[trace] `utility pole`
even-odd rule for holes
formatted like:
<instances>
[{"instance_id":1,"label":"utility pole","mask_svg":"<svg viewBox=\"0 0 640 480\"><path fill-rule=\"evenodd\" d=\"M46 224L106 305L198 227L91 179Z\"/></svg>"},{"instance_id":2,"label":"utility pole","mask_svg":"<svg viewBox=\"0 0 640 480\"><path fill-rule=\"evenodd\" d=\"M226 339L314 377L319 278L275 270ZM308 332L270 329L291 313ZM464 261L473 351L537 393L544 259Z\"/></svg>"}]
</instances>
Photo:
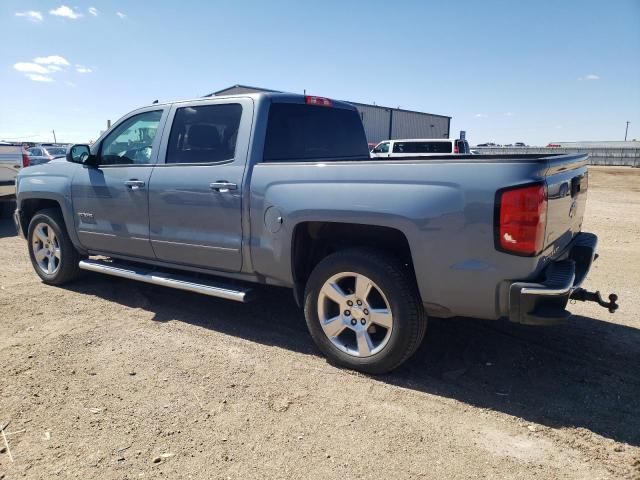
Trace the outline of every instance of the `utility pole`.
<instances>
[{"instance_id":1,"label":"utility pole","mask_svg":"<svg viewBox=\"0 0 640 480\"><path fill-rule=\"evenodd\" d=\"M54 143L57 143L56 134L55 135L55 130L52 130L53 135L54 139Z\"/></svg>"},{"instance_id":2,"label":"utility pole","mask_svg":"<svg viewBox=\"0 0 640 480\"><path fill-rule=\"evenodd\" d=\"M625 136L624 140L627 141L628 126L629 126L630 121L626 121L626 125Z\"/></svg>"}]
</instances>

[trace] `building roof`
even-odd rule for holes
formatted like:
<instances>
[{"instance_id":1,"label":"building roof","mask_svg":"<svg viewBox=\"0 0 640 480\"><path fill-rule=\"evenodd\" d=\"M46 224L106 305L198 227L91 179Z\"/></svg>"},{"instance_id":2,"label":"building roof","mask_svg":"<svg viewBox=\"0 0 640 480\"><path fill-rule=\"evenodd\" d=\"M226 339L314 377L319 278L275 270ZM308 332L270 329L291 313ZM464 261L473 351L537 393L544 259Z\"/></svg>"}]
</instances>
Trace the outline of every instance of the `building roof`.
<instances>
[{"instance_id":1,"label":"building roof","mask_svg":"<svg viewBox=\"0 0 640 480\"><path fill-rule=\"evenodd\" d=\"M415 114L427 115L431 116L451 119L453 117L444 115L423 112L398 108L388 107L380 105L367 104L350 101L344 101L353 105L372 108L377 108ZM242 88L256 91L257 92L286 93L281 91L239 84L237 84L204 96L207 97L221 95L230 90L237 88Z\"/></svg>"},{"instance_id":2,"label":"building roof","mask_svg":"<svg viewBox=\"0 0 640 480\"><path fill-rule=\"evenodd\" d=\"M286 93L278 90L268 89L260 87L249 86L247 85L237 84L232 86L231 86L215 92L205 95L205 97L209 97L218 95L235 88L242 88L254 90L257 92Z\"/></svg>"}]
</instances>

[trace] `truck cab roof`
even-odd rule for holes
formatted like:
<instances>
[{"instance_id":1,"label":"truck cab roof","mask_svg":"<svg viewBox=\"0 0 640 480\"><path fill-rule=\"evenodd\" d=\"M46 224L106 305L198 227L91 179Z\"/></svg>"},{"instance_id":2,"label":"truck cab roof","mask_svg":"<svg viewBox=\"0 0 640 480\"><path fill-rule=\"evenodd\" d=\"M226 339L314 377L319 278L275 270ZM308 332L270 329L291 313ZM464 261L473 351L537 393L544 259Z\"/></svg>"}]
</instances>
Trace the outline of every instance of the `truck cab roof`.
<instances>
[{"instance_id":1,"label":"truck cab roof","mask_svg":"<svg viewBox=\"0 0 640 480\"><path fill-rule=\"evenodd\" d=\"M257 93L248 93L225 95L210 95L203 97L199 97L195 98L178 100L160 103L150 104L140 108L147 108L155 106L164 107L184 103L199 102L197 101L207 102L215 99L250 98L257 102L263 102L267 101L271 103L290 103L305 104L310 102L310 99L319 99L329 102L324 104L317 104L319 105L332 108L341 108L351 110L357 110L355 106L347 102L316 96L289 93L271 92L261 92Z\"/></svg>"}]
</instances>

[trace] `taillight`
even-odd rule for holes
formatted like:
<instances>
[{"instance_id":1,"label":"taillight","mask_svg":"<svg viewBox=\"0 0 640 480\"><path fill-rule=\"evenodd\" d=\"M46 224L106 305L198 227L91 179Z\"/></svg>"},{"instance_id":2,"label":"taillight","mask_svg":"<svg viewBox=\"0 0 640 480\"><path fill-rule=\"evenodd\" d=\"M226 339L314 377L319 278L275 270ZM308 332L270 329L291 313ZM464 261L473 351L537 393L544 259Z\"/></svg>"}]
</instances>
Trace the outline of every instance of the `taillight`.
<instances>
[{"instance_id":1,"label":"taillight","mask_svg":"<svg viewBox=\"0 0 640 480\"><path fill-rule=\"evenodd\" d=\"M459 148L458 146L454 146L454 150L453 153L455 154L459 154Z\"/></svg>"},{"instance_id":2,"label":"taillight","mask_svg":"<svg viewBox=\"0 0 640 480\"><path fill-rule=\"evenodd\" d=\"M497 218L496 232L497 236L496 242L499 249L508 252L522 255L531 256L540 252L544 245L547 210L547 200L546 187L542 185L532 185L534 186L519 187L499 192L496 199L499 211Z\"/></svg>"},{"instance_id":3,"label":"taillight","mask_svg":"<svg viewBox=\"0 0 640 480\"><path fill-rule=\"evenodd\" d=\"M306 96L305 98L306 104L311 105L326 106L331 107L332 103L330 99L322 97L312 96Z\"/></svg>"},{"instance_id":4,"label":"taillight","mask_svg":"<svg viewBox=\"0 0 640 480\"><path fill-rule=\"evenodd\" d=\"M30 160L28 154L25 152L23 152L22 155L22 167L25 168L29 166L30 164Z\"/></svg>"}]
</instances>

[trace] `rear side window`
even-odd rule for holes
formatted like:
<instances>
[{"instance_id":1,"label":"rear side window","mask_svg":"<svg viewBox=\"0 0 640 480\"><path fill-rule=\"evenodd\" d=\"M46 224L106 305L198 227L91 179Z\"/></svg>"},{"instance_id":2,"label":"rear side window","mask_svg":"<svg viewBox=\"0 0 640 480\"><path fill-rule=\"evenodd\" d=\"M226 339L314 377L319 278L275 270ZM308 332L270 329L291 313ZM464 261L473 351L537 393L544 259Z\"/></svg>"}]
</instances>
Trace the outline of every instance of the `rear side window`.
<instances>
[{"instance_id":1,"label":"rear side window","mask_svg":"<svg viewBox=\"0 0 640 480\"><path fill-rule=\"evenodd\" d=\"M307 161L319 159L342 159L369 158L368 146L360 118L356 111L338 108L298 104L274 103L270 109L264 152L264 161Z\"/></svg>"},{"instance_id":2,"label":"rear side window","mask_svg":"<svg viewBox=\"0 0 640 480\"><path fill-rule=\"evenodd\" d=\"M415 154L426 153L443 154L452 153L452 149L451 142L394 142L393 153Z\"/></svg>"},{"instance_id":3,"label":"rear side window","mask_svg":"<svg viewBox=\"0 0 640 480\"><path fill-rule=\"evenodd\" d=\"M166 158L166 163L209 163L234 159L236 143L242 112L241 104L225 104L223 105L210 105L180 108L176 111L170 135Z\"/></svg>"}]
</instances>

